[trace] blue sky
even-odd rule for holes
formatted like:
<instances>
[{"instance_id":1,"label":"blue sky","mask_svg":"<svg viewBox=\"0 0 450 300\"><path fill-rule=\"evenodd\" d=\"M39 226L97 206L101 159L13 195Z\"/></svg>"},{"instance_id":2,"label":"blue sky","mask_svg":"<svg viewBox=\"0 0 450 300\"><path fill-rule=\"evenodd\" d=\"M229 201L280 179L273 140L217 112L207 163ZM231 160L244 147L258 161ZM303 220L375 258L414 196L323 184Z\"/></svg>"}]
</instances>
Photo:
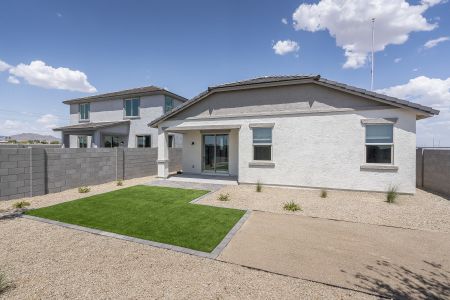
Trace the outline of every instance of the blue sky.
<instances>
[{"instance_id":1,"label":"blue sky","mask_svg":"<svg viewBox=\"0 0 450 300\"><path fill-rule=\"evenodd\" d=\"M68 108L61 101L82 96L148 85L159 85L190 99L210 85L273 74L320 74L326 78L368 89L370 85L370 61L365 57L370 46L370 17L376 17L375 89L399 97L409 99L444 110L440 117L418 122L418 144L431 146L434 140L442 146L450 146L450 40L450 2L435 0L414 1L398 0L339 1L335 0L307 1L109 1L39 1L3 0L0 4L0 136L26 131L51 133L51 126L67 124ZM337 10L331 6L338 2L343 4Z\"/></svg>"}]
</instances>

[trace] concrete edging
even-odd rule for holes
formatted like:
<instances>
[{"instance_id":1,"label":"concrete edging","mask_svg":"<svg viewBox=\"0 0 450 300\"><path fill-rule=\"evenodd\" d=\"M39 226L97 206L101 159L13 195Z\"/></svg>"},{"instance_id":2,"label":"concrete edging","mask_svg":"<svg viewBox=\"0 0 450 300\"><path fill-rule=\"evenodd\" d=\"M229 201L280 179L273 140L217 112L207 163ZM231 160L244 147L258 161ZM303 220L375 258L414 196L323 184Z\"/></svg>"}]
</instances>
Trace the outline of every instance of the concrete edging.
<instances>
[{"instance_id":1,"label":"concrete edging","mask_svg":"<svg viewBox=\"0 0 450 300\"><path fill-rule=\"evenodd\" d=\"M62 222L28 215L21 214L20 217L49 224L56 225L63 227L85 232L102 236L109 237L132 242L178 252L197 256L210 259L216 259L220 254L250 215L251 211L248 210L232 228L211 253L210 253L173 245L152 241L128 236L96 229Z\"/></svg>"}]
</instances>

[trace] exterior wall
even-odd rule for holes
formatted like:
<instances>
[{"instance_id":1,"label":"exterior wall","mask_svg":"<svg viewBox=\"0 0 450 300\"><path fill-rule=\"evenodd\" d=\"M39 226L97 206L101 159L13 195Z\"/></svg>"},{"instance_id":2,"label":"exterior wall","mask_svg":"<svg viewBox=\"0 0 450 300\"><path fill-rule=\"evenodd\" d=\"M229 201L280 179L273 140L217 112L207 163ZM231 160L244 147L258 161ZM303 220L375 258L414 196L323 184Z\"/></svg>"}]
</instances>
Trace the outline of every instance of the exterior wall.
<instances>
[{"instance_id":1,"label":"exterior wall","mask_svg":"<svg viewBox=\"0 0 450 300\"><path fill-rule=\"evenodd\" d=\"M450 149L417 149L417 168L419 172L417 172L417 186L450 197L450 186L449 182L450 174Z\"/></svg>"},{"instance_id":2,"label":"exterior wall","mask_svg":"<svg viewBox=\"0 0 450 300\"><path fill-rule=\"evenodd\" d=\"M83 149L43 149L33 148L5 149L1 148L0 153L0 200L6 200L53 193L85 185L99 184L116 180L155 175L157 174L156 158L158 149L125 149L121 148ZM181 169L182 149L169 149L169 156L171 160L169 171L174 172Z\"/></svg>"},{"instance_id":3,"label":"exterior wall","mask_svg":"<svg viewBox=\"0 0 450 300\"><path fill-rule=\"evenodd\" d=\"M187 173L200 174L202 171L202 133L198 130L196 131L190 131L183 135L183 149L182 168L183 172ZM239 170L238 159L239 135L239 130L230 130L229 135L229 174L233 176L238 176Z\"/></svg>"},{"instance_id":4,"label":"exterior wall","mask_svg":"<svg viewBox=\"0 0 450 300\"><path fill-rule=\"evenodd\" d=\"M136 148L136 135L151 135L151 147L157 147L157 137L158 133L157 129L148 127L148 123L159 117L163 114L164 104L165 99L164 95L154 95L150 96L144 96L140 97L140 114L139 118L131 118L129 126L125 125L98 130L100 135L111 134L128 135L126 147L132 148ZM120 121L129 119L124 117L123 103L123 99L90 102L90 122ZM70 104L70 125L79 124L79 104ZM70 148L78 148L77 141L77 135L70 135ZM98 141L94 138L92 148L102 145L102 140ZM180 135L176 135L175 142L179 147L182 143ZM177 106L181 104L181 101L174 99L174 105Z\"/></svg>"},{"instance_id":5,"label":"exterior wall","mask_svg":"<svg viewBox=\"0 0 450 300\"><path fill-rule=\"evenodd\" d=\"M307 113L285 116L274 116L246 118L234 118L203 120L175 120L163 122L160 127L214 125L240 125L238 153L239 159L238 165L239 183L255 183L260 180L263 184L285 185L324 188L376 191L385 191L391 186L397 186L400 193L415 193L415 161L416 157L415 114L403 109L394 108L376 110L320 113ZM397 171L375 170L362 170L365 160L365 128L360 120L373 118L399 118L394 126L394 165L398 167ZM274 123L273 134L273 157L274 167L249 167L253 153L251 123ZM193 156L187 153L183 159L183 169L189 166L188 160ZM196 152L202 149L194 148L191 152ZM188 134L185 143L189 144ZM198 167L193 171L198 173ZM200 147L201 143L195 143Z\"/></svg>"}]
</instances>

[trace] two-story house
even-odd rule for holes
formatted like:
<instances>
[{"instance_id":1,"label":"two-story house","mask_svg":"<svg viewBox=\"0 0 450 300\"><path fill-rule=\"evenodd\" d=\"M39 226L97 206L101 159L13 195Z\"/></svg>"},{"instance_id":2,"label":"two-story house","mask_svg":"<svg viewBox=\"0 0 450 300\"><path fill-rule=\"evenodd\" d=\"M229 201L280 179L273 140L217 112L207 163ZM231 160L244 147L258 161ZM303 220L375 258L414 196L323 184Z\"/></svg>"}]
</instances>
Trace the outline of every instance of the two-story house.
<instances>
[{"instance_id":1,"label":"two-story house","mask_svg":"<svg viewBox=\"0 0 450 300\"><path fill-rule=\"evenodd\" d=\"M130 148L149 147L157 147L158 130L147 126L147 124L185 102L187 99L164 89L153 86L144 87L64 101L64 104L70 105L70 125L53 129L61 132L61 136L64 147L73 148L126 147ZM174 134L167 139L169 146L174 147L182 144L182 136Z\"/></svg>"}]
</instances>

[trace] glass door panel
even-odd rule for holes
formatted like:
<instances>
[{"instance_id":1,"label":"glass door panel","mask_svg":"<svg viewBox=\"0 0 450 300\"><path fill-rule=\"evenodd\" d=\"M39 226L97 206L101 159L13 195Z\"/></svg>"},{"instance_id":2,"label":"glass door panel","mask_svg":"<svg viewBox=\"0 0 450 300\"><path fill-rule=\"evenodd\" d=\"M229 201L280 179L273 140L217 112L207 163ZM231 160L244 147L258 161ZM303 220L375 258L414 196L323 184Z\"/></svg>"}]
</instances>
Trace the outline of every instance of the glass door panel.
<instances>
[{"instance_id":1,"label":"glass door panel","mask_svg":"<svg viewBox=\"0 0 450 300\"><path fill-rule=\"evenodd\" d=\"M229 173L229 136L226 134L219 134L217 135L203 135L203 172L220 173Z\"/></svg>"},{"instance_id":2,"label":"glass door panel","mask_svg":"<svg viewBox=\"0 0 450 300\"><path fill-rule=\"evenodd\" d=\"M215 168L216 172L228 173L228 164L229 166L228 157L228 135L216 135L216 148L215 155L216 153Z\"/></svg>"},{"instance_id":3,"label":"glass door panel","mask_svg":"<svg viewBox=\"0 0 450 300\"><path fill-rule=\"evenodd\" d=\"M204 151L203 156L204 154L203 161L203 171L208 172L214 172L215 148L215 136L213 135L204 135L203 137Z\"/></svg>"}]
</instances>

